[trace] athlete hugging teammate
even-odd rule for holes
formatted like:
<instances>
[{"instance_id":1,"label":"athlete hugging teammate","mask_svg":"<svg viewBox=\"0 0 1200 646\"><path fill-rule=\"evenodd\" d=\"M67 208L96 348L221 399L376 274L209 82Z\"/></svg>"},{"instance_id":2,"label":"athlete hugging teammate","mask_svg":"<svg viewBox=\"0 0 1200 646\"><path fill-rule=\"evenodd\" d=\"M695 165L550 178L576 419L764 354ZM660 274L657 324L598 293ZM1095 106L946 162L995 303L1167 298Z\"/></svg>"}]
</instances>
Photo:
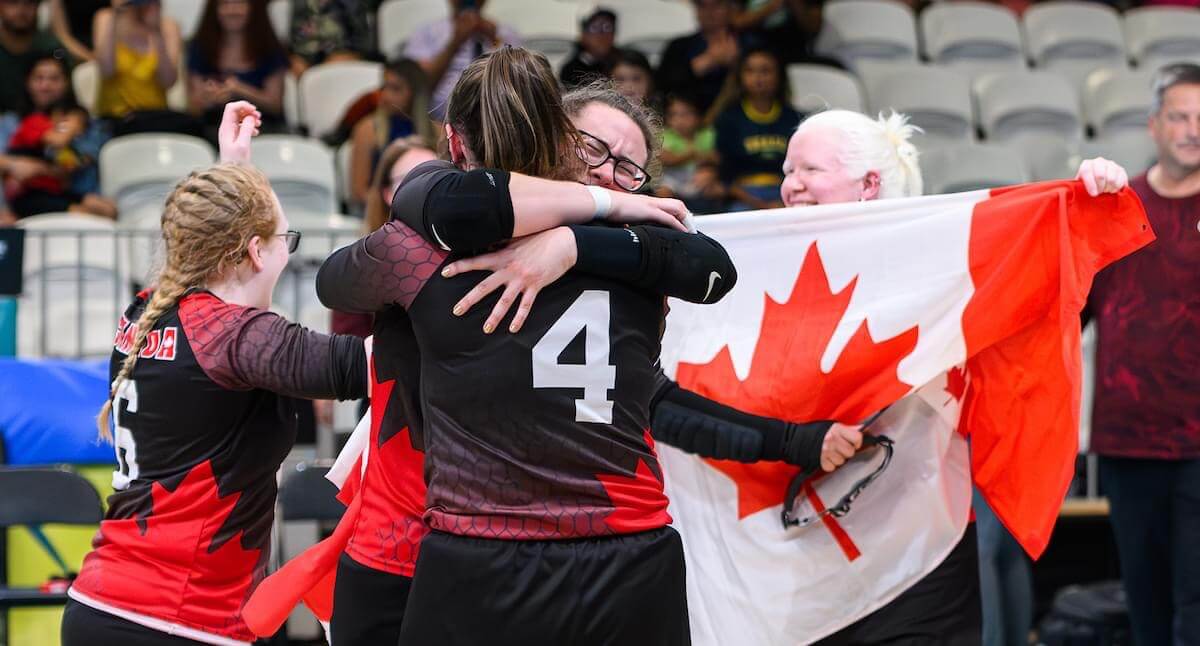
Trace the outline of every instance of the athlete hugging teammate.
<instances>
[{"instance_id":1,"label":"athlete hugging teammate","mask_svg":"<svg viewBox=\"0 0 1200 646\"><path fill-rule=\"evenodd\" d=\"M376 377L381 384L393 378L386 401L375 397L376 419L359 523L339 570L332 638L339 644L387 640L402 618L404 643L495 643L502 622L502 643L688 643L682 552L666 513L660 473L648 432L653 394L680 401L679 407L657 406L680 415L700 400L671 387L656 366L665 292L699 301L718 298L732 285L733 270L724 252L712 240L660 227L601 228L552 229L529 239L522 249L550 250L564 238L576 254L574 272L549 272L535 309L523 302L524 326L513 334L488 334L496 325L483 309L452 316L464 295L476 294L477 274L441 273L448 261L513 237L600 215L628 221L682 213L680 204L505 172L502 165L517 159L532 175L550 175L575 165L577 177L589 172L630 191L651 152L652 133L608 102L616 93L599 93L577 105L575 119L600 109L593 131L620 117L632 127L578 141L562 118L554 81L543 58L520 50L503 50L469 67L451 99L448 122L452 157L471 173L434 161L414 170L392 203L396 221L330 258L318 277L318 292L328 307L381 313L376 326ZM694 418L710 437L746 437L744 457L779 457L787 449L813 463L820 460L828 423L805 428L737 413L710 403L711 416ZM422 545L407 613L393 601L407 588L396 555L411 560L424 531L416 518L427 509L425 519L434 531ZM417 501L404 490L423 445L428 499ZM504 131L532 113L543 117L523 123L531 132L506 139ZM717 290L703 288L713 272L731 279ZM539 167L537 148L559 151ZM372 528L371 518L390 518L390 528ZM508 289L495 300L511 305L516 295ZM463 612L476 618L467 625L454 619ZM604 262L580 262L598 253Z\"/></svg>"},{"instance_id":2,"label":"athlete hugging teammate","mask_svg":"<svg viewBox=\"0 0 1200 646\"><path fill-rule=\"evenodd\" d=\"M247 644L255 639L241 619L241 606L265 571L276 493L276 472L296 438L297 398L361 398L367 394L367 356L362 339L314 333L269 311L273 289L298 241L264 175L244 163L249 157L249 138L257 132L258 113L245 102L228 105L221 129L222 164L194 172L179 183L167 199L161 216L166 261L152 288L138 295L120 321L110 367L113 391L98 420L101 435L114 441L118 464L106 515L69 595L62 626L64 646L124 646L148 644Z\"/></svg>"}]
</instances>

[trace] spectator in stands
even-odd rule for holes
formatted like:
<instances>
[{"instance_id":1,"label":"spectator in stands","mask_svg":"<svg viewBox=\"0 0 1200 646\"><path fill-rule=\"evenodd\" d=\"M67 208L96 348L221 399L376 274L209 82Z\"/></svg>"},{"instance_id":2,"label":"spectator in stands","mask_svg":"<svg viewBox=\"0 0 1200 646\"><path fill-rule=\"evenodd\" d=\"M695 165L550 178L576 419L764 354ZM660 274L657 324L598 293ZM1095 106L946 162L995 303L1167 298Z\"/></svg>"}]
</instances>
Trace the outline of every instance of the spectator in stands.
<instances>
[{"instance_id":1,"label":"spectator in stands","mask_svg":"<svg viewBox=\"0 0 1200 646\"><path fill-rule=\"evenodd\" d=\"M718 179L716 164L715 133L712 127L704 126L701 114L694 100L682 95L672 95L667 98L665 108L666 118L660 160L663 166L662 181L656 192L660 197L674 197L683 200L693 213L710 213L719 210L724 198L724 190Z\"/></svg>"},{"instance_id":2,"label":"spectator in stands","mask_svg":"<svg viewBox=\"0 0 1200 646\"><path fill-rule=\"evenodd\" d=\"M0 173L5 179L5 194L10 211L0 219L7 221L49 212L78 212L115 218L116 208L112 201L97 194L98 180L95 163L104 138L102 130L76 102L70 88L70 79L66 63L56 56L45 56L34 63L25 81L26 107L15 130L7 141L6 153L0 156Z\"/></svg>"},{"instance_id":3,"label":"spectator in stands","mask_svg":"<svg viewBox=\"0 0 1200 646\"><path fill-rule=\"evenodd\" d=\"M1087 310L1095 318L1097 335L1096 368L1091 447L1100 457L1100 484L1111 505L1111 518L1129 607L1134 644L1200 644L1200 509L1200 352L1200 235L1196 232L1200 217L1200 65L1176 64L1160 69L1155 80L1149 130L1158 147L1158 162L1130 183L1144 204L1157 240L1096 275Z\"/></svg>"},{"instance_id":4,"label":"spectator in stands","mask_svg":"<svg viewBox=\"0 0 1200 646\"><path fill-rule=\"evenodd\" d=\"M51 10L50 14L53 33L76 61L88 61L94 58L93 26L95 14L110 5L109 0L49 0Z\"/></svg>"},{"instance_id":5,"label":"spectator in stands","mask_svg":"<svg viewBox=\"0 0 1200 646\"><path fill-rule=\"evenodd\" d=\"M352 210L359 211L369 202L371 178L376 174L377 162L383 150L393 141L415 134L430 142L434 137L433 125L429 117L429 89L425 72L418 63L410 59L401 59L387 65L384 70L377 106L372 113L359 120L352 130L350 165L350 186Z\"/></svg>"},{"instance_id":6,"label":"spectator in stands","mask_svg":"<svg viewBox=\"0 0 1200 646\"><path fill-rule=\"evenodd\" d=\"M733 18L734 28L738 31L753 31L760 34L763 40L785 65L797 62L818 62L841 66L832 60L815 57L812 52L812 47L821 26L821 17L824 0L743 0L742 5Z\"/></svg>"},{"instance_id":7,"label":"spectator in stands","mask_svg":"<svg viewBox=\"0 0 1200 646\"><path fill-rule=\"evenodd\" d=\"M100 74L100 83L95 110L99 116L114 120L114 135L151 130L165 130L199 134L198 122L176 113L170 113L167 108L167 90L178 81L182 43L179 26L172 18L163 15L159 0L112 0L112 7L97 12L94 25L95 54Z\"/></svg>"},{"instance_id":8,"label":"spectator in stands","mask_svg":"<svg viewBox=\"0 0 1200 646\"><path fill-rule=\"evenodd\" d=\"M806 119L789 140L780 195L785 206L795 207L918 196L923 193L923 184L917 150L910 140L918 129L908 124L907 117L895 113L875 119L847 110L826 110ZM936 568L879 609L834 634L817 641L815 646L842 646L846 644L980 644L982 628L977 531L974 523L970 523L959 542ZM1113 162L1098 158L1083 161L1078 173L1089 193L1116 192L1128 185L1124 170Z\"/></svg>"},{"instance_id":9,"label":"spectator in stands","mask_svg":"<svg viewBox=\"0 0 1200 646\"><path fill-rule=\"evenodd\" d=\"M611 10L601 7L591 12L581 23L581 33L573 55L564 65L560 74L561 82L568 88L587 83L599 77L610 77L619 52L614 46L616 27L616 14Z\"/></svg>"},{"instance_id":10,"label":"spectator in stands","mask_svg":"<svg viewBox=\"0 0 1200 646\"><path fill-rule=\"evenodd\" d=\"M697 33L675 39L668 44L662 56L657 77L658 90L664 93L690 93L696 98L702 111L707 112L720 93L730 72L734 69L740 53L748 45L753 44L755 37L748 33L740 35L734 31L733 20L735 6L732 0L693 0L699 26Z\"/></svg>"},{"instance_id":11,"label":"spectator in stands","mask_svg":"<svg viewBox=\"0 0 1200 646\"><path fill-rule=\"evenodd\" d=\"M370 26L369 13L372 8L367 0L292 0L291 36L292 58L292 73L298 77L311 66L321 63L363 59L374 54L374 39Z\"/></svg>"},{"instance_id":12,"label":"spectator in stands","mask_svg":"<svg viewBox=\"0 0 1200 646\"><path fill-rule=\"evenodd\" d=\"M414 32L406 44L404 56L418 61L425 70L434 89L432 96L432 116L440 122L444 117L447 98L465 68L476 58L505 44L519 46L522 40L514 29L483 17L481 13L487 0L448 0L451 14L446 18L429 23Z\"/></svg>"},{"instance_id":13,"label":"spectator in stands","mask_svg":"<svg viewBox=\"0 0 1200 646\"><path fill-rule=\"evenodd\" d=\"M720 179L727 187L731 211L780 207L779 192L783 177L780 169L787 151L789 137L800 122L801 115L791 107L786 76L778 59L770 50L763 48L747 49L737 65L737 74L731 75L720 98L713 108Z\"/></svg>"},{"instance_id":14,"label":"spectator in stands","mask_svg":"<svg viewBox=\"0 0 1200 646\"><path fill-rule=\"evenodd\" d=\"M40 0L0 0L0 114L21 110L22 89L18 80L25 78L33 62L45 54L57 52L61 56L65 56L65 51L57 39L50 33L37 27L37 16Z\"/></svg>"},{"instance_id":15,"label":"spectator in stands","mask_svg":"<svg viewBox=\"0 0 1200 646\"><path fill-rule=\"evenodd\" d=\"M188 48L188 95L190 111L202 118L211 141L216 141L216 130L221 121L225 104L239 100L245 100L257 105L262 115L262 132L281 131L286 127L283 117L284 78L288 68L288 57L270 22L266 0L208 0L196 34Z\"/></svg>"},{"instance_id":16,"label":"spectator in stands","mask_svg":"<svg viewBox=\"0 0 1200 646\"><path fill-rule=\"evenodd\" d=\"M648 60L641 52L631 49L620 49L617 53L611 75L616 90L626 97L636 102L649 107L656 112L661 112L652 68Z\"/></svg>"}]
</instances>

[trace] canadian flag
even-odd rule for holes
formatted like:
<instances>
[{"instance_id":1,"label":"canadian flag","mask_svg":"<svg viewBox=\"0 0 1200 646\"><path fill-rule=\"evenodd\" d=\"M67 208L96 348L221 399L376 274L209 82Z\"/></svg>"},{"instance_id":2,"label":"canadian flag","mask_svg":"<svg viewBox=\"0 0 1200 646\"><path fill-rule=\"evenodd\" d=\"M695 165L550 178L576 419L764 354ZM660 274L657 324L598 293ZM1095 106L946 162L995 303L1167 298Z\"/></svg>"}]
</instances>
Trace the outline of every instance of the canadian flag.
<instances>
[{"instance_id":1,"label":"canadian flag","mask_svg":"<svg viewBox=\"0 0 1200 646\"><path fill-rule=\"evenodd\" d=\"M1141 205L1133 191L1091 198L1076 180L969 193L704 217L700 228L723 243L739 269L738 285L718 304L701 306L673 301L663 344L662 364L683 386L746 411L791 420L836 419L853 424L886 407L869 431L892 438L895 452L889 467L861 493L845 516L785 530L780 520L787 488L798 469L777 463L745 464L702 459L658 444L673 518L684 542L694 644L806 644L834 632L889 602L939 564L963 534L969 519L972 480L1000 518L1034 557L1043 551L1074 470L1081 380L1080 313L1095 272L1154 239ZM358 508L354 497L336 533L263 582L243 614L256 634L271 635L301 597L323 619L331 610L333 571ZM794 502L794 516L810 516L832 505L881 463L883 449L870 449L829 475L809 480ZM331 475L351 500L363 468L366 419Z\"/></svg>"},{"instance_id":2,"label":"canadian flag","mask_svg":"<svg viewBox=\"0 0 1200 646\"><path fill-rule=\"evenodd\" d=\"M672 517L684 540L693 641L697 644L798 644L819 640L886 604L938 565L960 539L970 518L971 482L975 482L1002 521L1034 558L1043 552L1073 473L1077 447L1081 370L1079 314L1096 271L1154 239L1139 201L1132 191L1090 198L1079 181L1062 181L959 194L714 216L701 219L701 229L724 244L739 270L739 284L717 305L672 304L663 346L663 366L686 388L749 412L798 421L830 418L853 424L888 406L869 431L894 440L894 458L843 516L785 530L780 517L786 502L796 517L813 515L834 504L884 460L883 448L868 449L842 468L807 483L793 502L784 498L797 469L779 464L743 464L702 459L659 444Z\"/></svg>"}]
</instances>

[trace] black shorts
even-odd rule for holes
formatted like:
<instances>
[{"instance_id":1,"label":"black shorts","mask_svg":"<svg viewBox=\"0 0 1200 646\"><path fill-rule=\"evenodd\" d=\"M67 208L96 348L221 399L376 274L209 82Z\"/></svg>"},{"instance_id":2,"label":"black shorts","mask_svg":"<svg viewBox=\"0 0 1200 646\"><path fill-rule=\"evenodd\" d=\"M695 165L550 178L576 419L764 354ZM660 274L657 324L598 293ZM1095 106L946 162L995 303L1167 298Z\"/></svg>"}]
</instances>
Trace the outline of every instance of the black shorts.
<instances>
[{"instance_id":1,"label":"black shorts","mask_svg":"<svg viewBox=\"0 0 1200 646\"><path fill-rule=\"evenodd\" d=\"M686 596L684 558L680 536L670 527L631 535L551 541L510 541L462 537L435 531L423 538L400 644L450 646L563 646L635 645L686 646L690 641Z\"/></svg>"},{"instance_id":2,"label":"black shorts","mask_svg":"<svg viewBox=\"0 0 1200 646\"><path fill-rule=\"evenodd\" d=\"M62 646L194 646L202 643L145 627L69 599L66 604L61 625L60 639Z\"/></svg>"},{"instance_id":3,"label":"black shorts","mask_svg":"<svg viewBox=\"0 0 1200 646\"><path fill-rule=\"evenodd\" d=\"M373 646L377 644L395 645L398 641L412 581L410 577L392 574L364 566L343 552L338 563L335 584L333 613L330 624L331 642L340 646Z\"/></svg>"},{"instance_id":4,"label":"black shorts","mask_svg":"<svg viewBox=\"0 0 1200 646\"><path fill-rule=\"evenodd\" d=\"M982 643L982 608L980 594L978 550L975 523L970 523L960 541L940 565L891 602L848 627L818 642L815 646L855 646L868 644L894 646L977 646Z\"/></svg>"}]
</instances>

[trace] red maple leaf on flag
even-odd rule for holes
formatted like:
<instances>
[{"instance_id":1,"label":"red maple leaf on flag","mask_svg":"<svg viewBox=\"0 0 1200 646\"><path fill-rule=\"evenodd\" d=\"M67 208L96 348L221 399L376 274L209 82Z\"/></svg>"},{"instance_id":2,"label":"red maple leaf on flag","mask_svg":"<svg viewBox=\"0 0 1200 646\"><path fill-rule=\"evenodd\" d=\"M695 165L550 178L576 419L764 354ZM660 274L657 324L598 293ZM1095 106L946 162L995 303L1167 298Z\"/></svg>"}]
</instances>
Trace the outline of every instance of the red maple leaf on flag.
<instances>
[{"instance_id":1,"label":"red maple leaf on flag","mask_svg":"<svg viewBox=\"0 0 1200 646\"><path fill-rule=\"evenodd\" d=\"M908 393L911 387L897 378L897 366L916 346L918 331L916 326L892 338L877 343L871 336L864 321L855 332L828 374L821 371L820 360L849 304L857 278L839 292L833 293L815 242L809 248L788 300L780 304L767 295L762 323L747 380L737 378L728 346L722 349L714 359L705 365L679 363L676 379L683 387L748 412L799 422L826 419L856 423ZM705 461L732 479L738 488L739 519L783 503L787 484L799 469L779 462L750 464L718 460Z\"/></svg>"},{"instance_id":2,"label":"red maple leaf on flag","mask_svg":"<svg viewBox=\"0 0 1200 646\"><path fill-rule=\"evenodd\" d=\"M950 396L953 400L961 402L967 387L966 373L963 368L957 366L947 371L947 383L944 389Z\"/></svg>"}]
</instances>

